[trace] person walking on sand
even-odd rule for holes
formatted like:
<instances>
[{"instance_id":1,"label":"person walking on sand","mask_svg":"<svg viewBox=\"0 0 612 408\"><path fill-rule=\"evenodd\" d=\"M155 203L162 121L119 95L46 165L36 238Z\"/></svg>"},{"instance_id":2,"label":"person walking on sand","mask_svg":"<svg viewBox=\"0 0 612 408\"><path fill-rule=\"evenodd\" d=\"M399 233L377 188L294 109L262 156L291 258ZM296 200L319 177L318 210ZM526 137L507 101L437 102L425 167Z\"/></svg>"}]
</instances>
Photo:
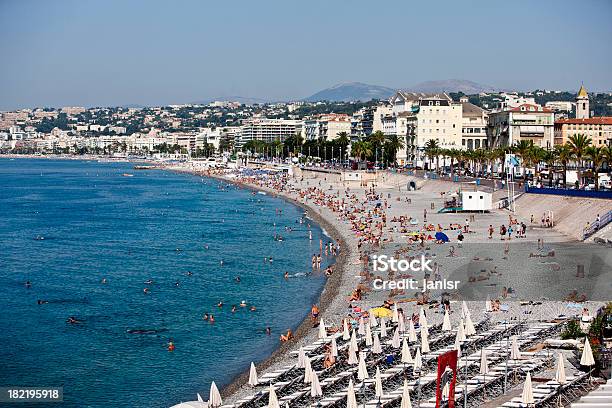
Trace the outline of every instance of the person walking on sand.
<instances>
[{"instance_id":1,"label":"person walking on sand","mask_svg":"<svg viewBox=\"0 0 612 408\"><path fill-rule=\"evenodd\" d=\"M494 232L494 229L492 225L489 225L488 231L489 235L488 238L491 239L492 239L492 236Z\"/></svg>"}]
</instances>

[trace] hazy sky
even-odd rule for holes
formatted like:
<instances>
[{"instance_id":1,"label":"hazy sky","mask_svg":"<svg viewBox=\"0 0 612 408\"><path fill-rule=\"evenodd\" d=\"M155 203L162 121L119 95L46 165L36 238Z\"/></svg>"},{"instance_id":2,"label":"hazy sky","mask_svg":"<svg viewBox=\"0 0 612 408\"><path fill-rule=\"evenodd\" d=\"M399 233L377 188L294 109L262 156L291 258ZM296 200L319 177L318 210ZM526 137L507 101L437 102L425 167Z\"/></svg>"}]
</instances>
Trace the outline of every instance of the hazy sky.
<instances>
[{"instance_id":1,"label":"hazy sky","mask_svg":"<svg viewBox=\"0 0 612 408\"><path fill-rule=\"evenodd\" d=\"M501 88L526 89L542 88L575 90L583 80L589 90L612 91L612 0L563 1L371 1L346 0L270 1L262 0L228 1L133 1L129 0L69 1L0 0L0 109L36 106L154 104L182 103L234 95L278 100L302 98L337 83L355 81L394 87L406 87L425 80L456 78L467 79Z\"/></svg>"}]
</instances>

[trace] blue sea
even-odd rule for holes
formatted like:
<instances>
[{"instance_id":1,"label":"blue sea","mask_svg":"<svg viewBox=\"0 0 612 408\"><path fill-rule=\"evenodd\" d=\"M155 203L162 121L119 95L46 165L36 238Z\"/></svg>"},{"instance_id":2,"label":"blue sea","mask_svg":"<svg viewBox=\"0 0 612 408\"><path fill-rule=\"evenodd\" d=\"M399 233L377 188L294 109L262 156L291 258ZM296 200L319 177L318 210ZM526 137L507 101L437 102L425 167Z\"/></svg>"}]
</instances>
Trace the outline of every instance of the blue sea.
<instances>
[{"instance_id":1,"label":"blue sea","mask_svg":"<svg viewBox=\"0 0 612 408\"><path fill-rule=\"evenodd\" d=\"M195 398L198 391L207 400L211 380L223 387L253 362L264 360L279 344L278 336L289 328L297 327L321 292L326 278L320 273L311 273L310 257L319 249L319 240L330 241L321 228L308 219L299 224L304 210L280 199L259 194L208 178L157 170L134 170L130 163L100 163L92 161L13 159L1 158L0 171L0 386L63 386L64 403L49 405L67 407L164 407ZM244 301L256 307L256 312L241 306L233 314L230 307ZM204 312L212 313L217 321L212 324L202 319ZM171 340L177 348L171 353L166 347ZM312 227L313 240L308 239L308 223ZM133 330L147 330L149 334L128 333ZM71 315L81 323L66 323ZM284 236L283 242L274 239L275 233ZM299 276L284 279L283 272ZM265 332L267 325L273 330L269 337ZM334 260L324 257L325 265Z\"/></svg>"}]
</instances>

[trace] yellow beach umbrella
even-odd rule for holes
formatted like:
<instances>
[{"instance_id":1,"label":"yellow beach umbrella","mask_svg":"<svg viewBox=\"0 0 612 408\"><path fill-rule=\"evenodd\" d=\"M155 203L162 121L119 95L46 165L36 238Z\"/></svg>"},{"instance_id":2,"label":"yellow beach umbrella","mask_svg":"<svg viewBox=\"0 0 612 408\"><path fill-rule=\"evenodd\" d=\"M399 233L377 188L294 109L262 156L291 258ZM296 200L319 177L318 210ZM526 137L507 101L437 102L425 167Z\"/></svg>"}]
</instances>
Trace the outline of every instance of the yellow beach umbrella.
<instances>
[{"instance_id":1,"label":"yellow beach umbrella","mask_svg":"<svg viewBox=\"0 0 612 408\"><path fill-rule=\"evenodd\" d=\"M383 317L389 318L392 317L393 312L389 309L382 307L378 307L376 308L370 309L370 314L371 314L378 318Z\"/></svg>"}]
</instances>

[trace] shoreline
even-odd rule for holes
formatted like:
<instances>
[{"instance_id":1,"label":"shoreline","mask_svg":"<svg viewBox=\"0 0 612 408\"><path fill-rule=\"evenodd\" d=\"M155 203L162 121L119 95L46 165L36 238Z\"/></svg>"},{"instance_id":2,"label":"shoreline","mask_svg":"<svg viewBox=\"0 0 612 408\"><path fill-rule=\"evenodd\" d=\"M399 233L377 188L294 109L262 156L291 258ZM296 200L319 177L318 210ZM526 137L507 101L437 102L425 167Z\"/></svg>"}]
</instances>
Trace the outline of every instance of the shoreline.
<instances>
[{"instance_id":1,"label":"shoreline","mask_svg":"<svg viewBox=\"0 0 612 408\"><path fill-rule=\"evenodd\" d=\"M272 196L286 201L300 208L306 212L306 216L319 225L330 238L339 243L341 247L340 252L333 264L334 273L326 279L324 286L317 300L322 316L334 305L339 304L342 299L340 295L340 288L347 271L348 258L352 251L347 242L348 238L329 220L318 211L318 207L299 201L287 195L274 190L243 182L223 175L206 173L182 168L160 167L161 170L172 171L205 177L232 184L239 187L254 191L261 191ZM279 341L279 346L268 357L256 364L258 373L260 373L276 364L284 361L297 344L314 330L308 314L298 325L294 333L293 341L283 343ZM243 372L230 380L229 384L220 390L223 399L233 399L248 382L249 374L248 365Z\"/></svg>"}]
</instances>

